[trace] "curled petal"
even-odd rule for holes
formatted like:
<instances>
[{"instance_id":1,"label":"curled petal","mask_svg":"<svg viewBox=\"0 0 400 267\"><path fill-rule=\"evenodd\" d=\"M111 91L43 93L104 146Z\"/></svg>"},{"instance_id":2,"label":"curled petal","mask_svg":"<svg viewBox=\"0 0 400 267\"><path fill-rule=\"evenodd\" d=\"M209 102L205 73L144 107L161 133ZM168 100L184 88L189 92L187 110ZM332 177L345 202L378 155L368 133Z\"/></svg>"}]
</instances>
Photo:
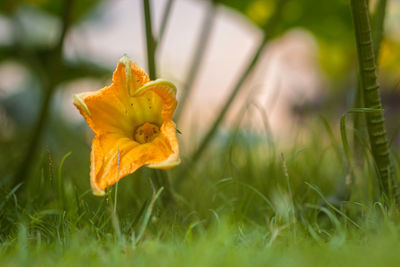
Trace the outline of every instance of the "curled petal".
<instances>
[{"instance_id":1,"label":"curled petal","mask_svg":"<svg viewBox=\"0 0 400 267\"><path fill-rule=\"evenodd\" d=\"M175 85L168 81L161 79L156 80L147 83L143 86L136 90L133 96L136 97L141 96L148 92L154 92L161 97L163 103L162 114L162 118L166 121L171 120L177 105L176 94L176 89Z\"/></svg>"},{"instance_id":2,"label":"curled petal","mask_svg":"<svg viewBox=\"0 0 400 267\"><path fill-rule=\"evenodd\" d=\"M119 136L114 134L104 134L106 135L96 136L92 143L91 166L91 182L92 190L95 195L103 195L106 187L114 184L122 178L134 172L139 168L145 165L162 163L172 155L177 153L172 153L172 147L167 138L166 139L163 133L150 143L140 144L128 138Z\"/></svg>"},{"instance_id":3,"label":"curled petal","mask_svg":"<svg viewBox=\"0 0 400 267\"><path fill-rule=\"evenodd\" d=\"M155 169L169 169L174 167L180 164L181 162L180 158L179 157L179 147L177 138L176 133L176 126L174 122L170 121L165 123L161 126L161 131L167 143L169 144L170 154L167 159L147 165L147 167Z\"/></svg>"},{"instance_id":4,"label":"curled petal","mask_svg":"<svg viewBox=\"0 0 400 267\"><path fill-rule=\"evenodd\" d=\"M91 114L87 106L81 97L81 94L75 94L77 95L73 95L74 101L74 105L80 110L87 114L90 118L91 116Z\"/></svg>"}]
</instances>

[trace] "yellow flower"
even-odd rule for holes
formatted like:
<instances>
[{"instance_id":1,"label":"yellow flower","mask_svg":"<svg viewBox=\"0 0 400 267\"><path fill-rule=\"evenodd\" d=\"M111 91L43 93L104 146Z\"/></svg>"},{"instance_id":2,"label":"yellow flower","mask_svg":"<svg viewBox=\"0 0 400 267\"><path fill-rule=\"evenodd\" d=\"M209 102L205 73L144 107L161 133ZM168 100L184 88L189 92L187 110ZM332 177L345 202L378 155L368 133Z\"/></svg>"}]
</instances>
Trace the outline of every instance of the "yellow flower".
<instances>
[{"instance_id":1,"label":"yellow flower","mask_svg":"<svg viewBox=\"0 0 400 267\"><path fill-rule=\"evenodd\" d=\"M150 168L161 169L172 168L180 163L178 142L176 135L176 124L171 120L177 104L176 95L176 87L171 83L165 80L150 81L148 75L138 66L125 55L120 60L113 76L113 81L111 85L94 92L82 93L74 96L74 104L95 134L92 144L91 153L91 160L90 179L93 195L103 195L106 187L112 185L122 178L134 172L139 168L145 165Z\"/></svg>"}]
</instances>

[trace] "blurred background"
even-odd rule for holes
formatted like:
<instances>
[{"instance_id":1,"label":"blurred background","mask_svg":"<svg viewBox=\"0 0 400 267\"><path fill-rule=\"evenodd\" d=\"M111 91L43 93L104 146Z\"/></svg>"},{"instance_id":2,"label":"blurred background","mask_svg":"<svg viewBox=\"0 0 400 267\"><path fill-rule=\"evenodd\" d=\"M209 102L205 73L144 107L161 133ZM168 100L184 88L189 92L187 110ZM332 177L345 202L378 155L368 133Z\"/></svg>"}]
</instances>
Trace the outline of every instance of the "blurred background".
<instances>
[{"instance_id":1,"label":"blurred background","mask_svg":"<svg viewBox=\"0 0 400 267\"><path fill-rule=\"evenodd\" d=\"M92 133L72 104L72 94L99 89L111 83L112 73L120 57L125 53L139 65L147 70L146 43L142 0L89 0L71 1L49 0L1 0L0 5L0 175L3 183L10 181L15 171L22 172L20 165L33 160L25 155L33 153L39 162L59 161L67 152L72 152L69 174L83 180L88 189L89 157ZM356 51L349 3L345 0L328 0L322 5L318 0L297 0L287 4L279 21L276 32L267 45L255 69L230 107L227 117L218 133L218 141L224 142L224 137L233 127L256 137L268 131L275 141L283 144L310 137L310 126L322 116L332 124L335 134L339 134L337 124L342 114L353 106L356 89ZM153 35L161 35L156 52L157 76L171 81L178 87L178 98L182 99L184 91L189 91L177 118L184 158L186 153L192 150L213 121L248 62L263 37L263 27L278 8L279 1L261 0L223 0L217 1L195 0L176 0L172 2L165 30L162 29L164 12L170 0L153 0L152 5ZM399 123L400 95L400 1L392 0L388 2L384 38L379 59L379 76L388 123L389 138ZM373 10L375 1L370 1Z\"/></svg>"}]
</instances>

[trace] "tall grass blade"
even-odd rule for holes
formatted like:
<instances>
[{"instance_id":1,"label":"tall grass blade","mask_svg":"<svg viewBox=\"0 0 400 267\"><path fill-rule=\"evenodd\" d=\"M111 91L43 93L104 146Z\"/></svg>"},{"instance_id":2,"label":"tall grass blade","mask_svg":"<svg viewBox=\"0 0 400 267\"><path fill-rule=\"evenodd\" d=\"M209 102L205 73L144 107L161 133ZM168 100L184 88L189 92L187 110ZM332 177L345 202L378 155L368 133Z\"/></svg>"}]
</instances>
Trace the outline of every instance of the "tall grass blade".
<instances>
[{"instance_id":1,"label":"tall grass blade","mask_svg":"<svg viewBox=\"0 0 400 267\"><path fill-rule=\"evenodd\" d=\"M147 228L147 226L151 217L154 206L156 201L159 197L164 189L162 186L153 196L150 202L144 215L143 221L142 222L140 226L138 234L136 238L136 243L138 243L142 238Z\"/></svg>"},{"instance_id":2,"label":"tall grass blade","mask_svg":"<svg viewBox=\"0 0 400 267\"><path fill-rule=\"evenodd\" d=\"M59 165L58 170L58 178L57 182L58 190L58 195L61 207L62 205L63 207L65 203L63 202L65 201L64 196L64 183L62 177L62 172L65 160L70 156L72 152L68 152L68 153L64 155Z\"/></svg>"},{"instance_id":3,"label":"tall grass blade","mask_svg":"<svg viewBox=\"0 0 400 267\"><path fill-rule=\"evenodd\" d=\"M264 51L266 45L269 41L274 35L277 29L278 24L282 15L284 7L289 0L282 0L277 4L277 8L272 16L265 26L263 38L260 42L252 57L248 63L246 67L233 87L229 95L219 112L218 115L212 124L197 148L193 153L191 157L191 160L186 167L182 172L176 183L177 185L181 183L182 179L186 174L187 170L194 165L204 152L215 135L220 125L224 119L231 105L242 88L244 83L250 75L257 64L261 56Z\"/></svg>"},{"instance_id":4,"label":"tall grass blade","mask_svg":"<svg viewBox=\"0 0 400 267\"><path fill-rule=\"evenodd\" d=\"M346 118L348 114L367 113L381 112L383 109L363 108L352 108L343 115L342 116L340 120L340 131L342 142L343 148L346 156L346 160L350 166L351 159L349 143L348 141L346 129Z\"/></svg>"},{"instance_id":5,"label":"tall grass blade","mask_svg":"<svg viewBox=\"0 0 400 267\"><path fill-rule=\"evenodd\" d=\"M305 182L306 185L317 193L326 204L326 205L339 214L348 221L352 224L357 228L359 229L361 228L359 224L358 224L353 220L349 217L343 212L331 204L325 197L321 191L318 187L307 182Z\"/></svg>"}]
</instances>

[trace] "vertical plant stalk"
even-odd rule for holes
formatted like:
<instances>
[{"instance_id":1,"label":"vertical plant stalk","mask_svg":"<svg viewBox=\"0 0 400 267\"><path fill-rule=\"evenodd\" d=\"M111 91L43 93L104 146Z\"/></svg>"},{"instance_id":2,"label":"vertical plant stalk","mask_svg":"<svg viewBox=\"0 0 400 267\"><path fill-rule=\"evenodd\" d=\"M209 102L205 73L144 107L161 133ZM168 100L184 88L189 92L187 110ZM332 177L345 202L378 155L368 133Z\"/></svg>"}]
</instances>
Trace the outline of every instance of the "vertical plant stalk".
<instances>
[{"instance_id":1,"label":"vertical plant stalk","mask_svg":"<svg viewBox=\"0 0 400 267\"><path fill-rule=\"evenodd\" d=\"M369 15L367 0L351 0L351 6L355 31L358 55L360 83L363 93L364 104L366 108L377 109L382 109L382 106L379 93L379 86L377 82L376 65L374 50L372 39L370 20ZM393 195L397 197L397 188L394 177L394 171L390 156L388 141L384 123L383 111L378 111L371 113L366 113L367 128L371 147L372 155L376 164L380 184L382 192L388 196Z\"/></svg>"},{"instance_id":2,"label":"vertical plant stalk","mask_svg":"<svg viewBox=\"0 0 400 267\"><path fill-rule=\"evenodd\" d=\"M150 80L155 80L157 75L156 68L155 60L156 42L153 35L152 26L151 11L150 4L150 0L143 0L143 8L145 24L146 41L148 69L149 73Z\"/></svg>"},{"instance_id":3,"label":"vertical plant stalk","mask_svg":"<svg viewBox=\"0 0 400 267\"><path fill-rule=\"evenodd\" d=\"M288 0L282 0L277 3L277 8L275 12L266 24L264 28L264 32L263 37L249 62L237 81L233 87L229 96L220 110L217 117L201 141L199 146L193 153L190 161L186 167L182 172L178 180L177 178L175 184L177 186L182 182L182 178L186 175L186 171L192 166L194 165L204 152L217 132L217 130L224 119L231 105L235 99L238 94L241 90L244 83L250 75L257 64L259 60L261 55L264 51L266 45L269 41L274 35L283 12L284 7Z\"/></svg>"},{"instance_id":4,"label":"vertical plant stalk","mask_svg":"<svg viewBox=\"0 0 400 267\"><path fill-rule=\"evenodd\" d=\"M217 117L205 136L202 140L197 150L193 153L192 160L193 162L197 161L202 154L208 146L226 115L231 105L242 88L244 83L250 75L258 62L262 53L263 53L266 45L274 34L283 11L284 3L288 1L284 0L279 3L276 11L266 25L264 30L264 34L263 38L259 44L247 66L232 89L230 94L219 112Z\"/></svg>"},{"instance_id":5,"label":"vertical plant stalk","mask_svg":"<svg viewBox=\"0 0 400 267\"><path fill-rule=\"evenodd\" d=\"M192 60L190 69L184 86L182 95L179 101L180 103L177 108L175 115L176 122L179 122L183 110L192 90L192 88L198 73L198 71L202 63L203 58L209 42L209 38L211 34L216 15L216 3L213 1L211 1L207 4L209 5L206 12L198 40L197 45L194 51L194 55Z\"/></svg>"},{"instance_id":6,"label":"vertical plant stalk","mask_svg":"<svg viewBox=\"0 0 400 267\"><path fill-rule=\"evenodd\" d=\"M37 67L43 68L46 75L42 80L43 91L44 95L37 120L35 124L31 139L24 157L16 172L13 182L14 186L26 180L35 156L48 118L48 113L53 95L58 82L57 78L62 64L62 54L63 46L66 35L71 23L71 15L74 0L65 0L64 4L62 20L62 26L59 39L52 51L52 63L46 68L41 64Z\"/></svg>"},{"instance_id":7,"label":"vertical plant stalk","mask_svg":"<svg viewBox=\"0 0 400 267\"><path fill-rule=\"evenodd\" d=\"M156 63L155 54L156 56L157 43L155 39L153 34L151 13L150 0L143 0L143 8L145 27L147 50L147 56L149 76L150 80L155 80L157 77L156 67ZM172 190L169 181L169 177L164 171L160 170L152 170L152 174L155 179L157 183L159 188L166 188L167 194L164 194L163 202L167 203L174 199L173 198ZM165 11L166 16L168 17L169 11ZM166 17L165 22L166 24Z\"/></svg>"},{"instance_id":8,"label":"vertical plant stalk","mask_svg":"<svg viewBox=\"0 0 400 267\"><path fill-rule=\"evenodd\" d=\"M387 0L378 0L376 4L375 11L373 18L373 42L375 57L375 61L376 65L379 65L379 61L380 49L381 45L384 35L384 24L387 4ZM361 146L359 138L366 136L363 127L365 124L365 114L359 113L361 114L354 114L354 130L355 128L354 137L354 145L356 157L359 166L362 166L362 162L361 160L362 156L361 150ZM358 78L354 106L356 108L360 108L364 106L363 93L359 79Z\"/></svg>"}]
</instances>

